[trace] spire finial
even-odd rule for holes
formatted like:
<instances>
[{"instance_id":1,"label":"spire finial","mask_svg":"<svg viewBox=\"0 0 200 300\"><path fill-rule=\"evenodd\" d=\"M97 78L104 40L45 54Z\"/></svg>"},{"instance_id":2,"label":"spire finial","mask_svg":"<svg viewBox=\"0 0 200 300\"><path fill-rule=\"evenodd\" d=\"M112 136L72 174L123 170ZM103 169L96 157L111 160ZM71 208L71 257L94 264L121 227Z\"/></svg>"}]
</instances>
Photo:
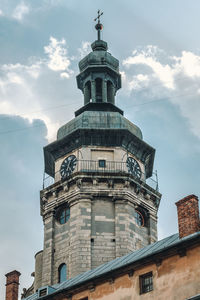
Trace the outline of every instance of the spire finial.
<instances>
[{"instance_id":1,"label":"spire finial","mask_svg":"<svg viewBox=\"0 0 200 300\"><path fill-rule=\"evenodd\" d=\"M98 16L93 20L96 21L98 20L98 22L95 26L96 29L98 33L98 40L100 40L101 39L100 34L100 32L103 28L103 26L100 22L100 18L103 14L103 11L102 13L99 9L98 12Z\"/></svg>"}]
</instances>

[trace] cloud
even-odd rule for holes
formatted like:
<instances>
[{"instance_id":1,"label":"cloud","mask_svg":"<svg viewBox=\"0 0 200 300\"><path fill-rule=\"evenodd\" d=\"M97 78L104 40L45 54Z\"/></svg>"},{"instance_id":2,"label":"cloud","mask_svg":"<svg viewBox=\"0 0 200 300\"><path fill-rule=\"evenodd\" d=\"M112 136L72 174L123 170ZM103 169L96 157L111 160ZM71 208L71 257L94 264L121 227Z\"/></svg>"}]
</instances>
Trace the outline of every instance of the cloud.
<instances>
[{"instance_id":1,"label":"cloud","mask_svg":"<svg viewBox=\"0 0 200 300\"><path fill-rule=\"evenodd\" d=\"M41 237L42 233L40 223L40 219L37 204L39 202L34 200L38 199L38 191L41 187L42 179L42 167L43 163L42 148L46 142L44 138L45 131L45 127L41 128L39 127L43 122L39 120L34 120L34 124L39 126L33 129L30 123L26 120L19 117L12 117L0 115L0 132L6 131L10 127L15 128L22 127L27 127L30 129L13 135L5 134L1 134L1 141L0 158L1 170L3 170L0 175L1 187L1 196L7 201L1 201L0 220L1 218L0 234L2 243L0 251L1 261L1 288L0 286L1 295L3 295L2 290L5 279L4 274L15 269L20 271L24 268L23 273L29 275L33 270L33 251L38 251L41 246ZM20 280L21 287L30 285L31 278L28 276L23 276ZM25 220L26 226L23 225ZM24 209L16 209L22 207ZM31 251L28 250L30 246Z\"/></svg>"},{"instance_id":2,"label":"cloud","mask_svg":"<svg viewBox=\"0 0 200 300\"><path fill-rule=\"evenodd\" d=\"M0 9L0 17L4 15L3 11Z\"/></svg>"},{"instance_id":3,"label":"cloud","mask_svg":"<svg viewBox=\"0 0 200 300\"><path fill-rule=\"evenodd\" d=\"M65 111L71 103L77 110L76 103L78 103L76 94L80 92L74 86L75 79L73 75L73 70L69 68L71 63L66 50L64 47L66 43L65 39L60 41L51 36L49 45L44 47L44 51L47 57L38 57L32 58L25 64L15 63L17 64L6 64L0 65L0 110L2 114L20 116L28 120L32 125L35 119L39 119L43 121L47 128L47 139L50 141L54 140L56 135L57 130L62 124L64 122L68 121L73 115L73 108L70 113L66 113ZM51 106L56 108L50 110ZM62 111L58 109L62 106ZM59 90L59 98L58 95L57 90ZM63 85L63 79L65 82Z\"/></svg>"},{"instance_id":4,"label":"cloud","mask_svg":"<svg viewBox=\"0 0 200 300\"><path fill-rule=\"evenodd\" d=\"M199 87L200 83L200 55L194 53L189 51L184 51L178 56L169 56L162 50L150 45L143 49L133 51L131 56L123 60L124 71L125 75L123 77L126 89L130 92L138 93L142 94L143 99L147 99L147 101L154 99L154 100L165 97L174 105L178 107L181 114L186 120L192 133L200 139L200 120L199 116L200 112L200 104L199 95L200 91Z\"/></svg>"},{"instance_id":5,"label":"cloud","mask_svg":"<svg viewBox=\"0 0 200 300\"><path fill-rule=\"evenodd\" d=\"M200 77L200 56L194 54L194 53L186 51L183 51L181 57L174 56L173 58L176 62L175 66L174 64L174 69L176 69L176 72L183 73L187 76L193 78L198 77L196 78Z\"/></svg>"},{"instance_id":6,"label":"cloud","mask_svg":"<svg viewBox=\"0 0 200 300\"><path fill-rule=\"evenodd\" d=\"M58 122L53 123L47 113L42 111L43 105L42 99L37 95L37 85L41 75L45 68L45 62L38 62L31 65L13 64L0 66L1 75L0 78L0 110L2 114L13 115L17 115L29 120L31 124L36 118L44 121L44 122L48 128L48 132L47 137L50 141L55 135L55 132L59 126Z\"/></svg>"},{"instance_id":7,"label":"cloud","mask_svg":"<svg viewBox=\"0 0 200 300\"><path fill-rule=\"evenodd\" d=\"M164 65L157 60L156 54L159 53L159 49L155 46L150 45L145 48L147 49L140 51L142 52L134 51L133 50L133 55L129 57L123 61L123 65L128 67L132 65L136 65L142 64L147 66L151 68L153 72L153 76L158 78L167 88L174 89L173 76L172 72L174 71L171 68L168 64Z\"/></svg>"},{"instance_id":8,"label":"cloud","mask_svg":"<svg viewBox=\"0 0 200 300\"><path fill-rule=\"evenodd\" d=\"M33 252L37 252L42 246L42 234L37 202L38 191L41 187L42 179L42 172L43 161L42 148L48 141L44 138L45 134L49 142L55 141L57 129L72 118L74 110L80 106L79 99L80 92L75 85L75 77L72 73L70 62L67 51L58 51L59 47L64 50L66 43L54 38L50 40L48 51L38 57L30 58L22 62L0 64L0 127L1 141L3 145L1 148L1 168L5 171L2 172L1 181L3 186L1 190L2 197L6 199L3 204L1 216L2 224L6 224L5 220L12 219L12 221L6 229L2 226L0 233L3 240L4 241L0 251L1 257L5 257L1 270L1 275L14 269L21 270L23 265L23 274L30 274L33 270ZM21 287L30 287L29 276L25 276L21 280ZM12 259L6 260L12 251L11 242L9 242L7 236L15 247L16 251L16 255L12 255ZM16 205L24 207L24 212L14 213ZM20 250L21 245L25 239L29 240L24 249ZM36 221L37 230L28 224L33 224L32 219ZM15 231L13 224L20 224ZM31 254L24 259L24 252ZM32 215L27 218L27 212L31 211ZM27 223L25 231L22 220ZM27 177L32 179L25 184ZM27 201L27 195L29 195L29 201ZM35 239L38 243L32 243Z\"/></svg>"},{"instance_id":9,"label":"cloud","mask_svg":"<svg viewBox=\"0 0 200 300\"><path fill-rule=\"evenodd\" d=\"M84 41L83 43L82 41L81 48L78 48L78 51L81 59L91 52L91 43L87 41Z\"/></svg>"},{"instance_id":10,"label":"cloud","mask_svg":"<svg viewBox=\"0 0 200 300\"><path fill-rule=\"evenodd\" d=\"M7 76L10 76L10 74L14 74L26 72L30 77L37 79L39 75L42 63L43 63L42 60L38 60L38 61L30 65L23 65L19 63L13 64L5 64L1 66L1 70L6 72Z\"/></svg>"},{"instance_id":11,"label":"cloud","mask_svg":"<svg viewBox=\"0 0 200 300\"><path fill-rule=\"evenodd\" d=\"M67 78L68 79L69 78L69 74L65 72L63 72L60 74L61 78Z\"/></svg>"},{"instance_id":12,"label":"cloud","mask_svg":"<svg viewBox=\"0 0 200 300\"><path fill-rule=\"evenodd\" d=\"M66 119L67 122L73 114L65 113L64 109L60 111L51 110L45 109L51 106L55 106L55 100L57 106L71 103L76 110L77 96L81 95L76 88L72 60L76 64L78 59L89 51L89 42L83 42L82 47L78 49L79 57L70 58L66 49L66 41L63 39L59 40L54 37L50 37L49 44L43 48L47 57L38 57L25 64L8 64L0 65L0 110L2 114L17 115L27 119L32 123L36 118L43 120L48 129L47 136L49 141L55 140L56 131ZM123 64L124 68L121 72L123 83L123 93L130 97L133 93L145 102L157 100L165 98L178 108L181 114L185 119L192 133L200 139L200 117L199 119L200 105L199 97L200 91L200 56L192 52L184 51L178 56L169 56L164 51L153 46L149 46L143 49L133 51L132 55L123 60ZM56 91L59 90L59 99Z\"/></svg>"},{"instance_id":13,"label":"cloud","mask_svg":"<svg viewBox=\"0 0 200 300\"><path fill-rule=\"evenodd\" d=\"M67 52L66 48L62 47L66 45L66 41L63 39L59 41L55 38L54 37L50 37L50 41L49 45L44 47L44 50L45 52L48 56L48 65L49 69L50 69L57 72L59 71L66 71L64 72L63 72L64 76L62 74L61 77L68 77L73 73L73 71L69 69L70 64L70 60L68 56L67 57Z\"/></svg>"},{"instance_id":14,"label":"cloud","mask_svg":"<svg viewBox=\"0 0 200 300\"><path fill-rule=\"evenodd\" d=\"M30 10L28 6L22 1L19 5L17 5L12 14L12 17L17 20L20 21L22 21L24 17L24 16L28 14Z\"/></svg>"},{"instance_id":15,"label":"cloud","mask_svg":"<svg viewBox=\"0 0 200 300\"><path fill-rule=\"evenodd\" d=\"M128 88L129 90L136 89L140 89L141 87L145 87L148 86L149 80L149 79L148 75L140 74L133 76L132 80L128 82Z\"/></svg>"}]
</instances>

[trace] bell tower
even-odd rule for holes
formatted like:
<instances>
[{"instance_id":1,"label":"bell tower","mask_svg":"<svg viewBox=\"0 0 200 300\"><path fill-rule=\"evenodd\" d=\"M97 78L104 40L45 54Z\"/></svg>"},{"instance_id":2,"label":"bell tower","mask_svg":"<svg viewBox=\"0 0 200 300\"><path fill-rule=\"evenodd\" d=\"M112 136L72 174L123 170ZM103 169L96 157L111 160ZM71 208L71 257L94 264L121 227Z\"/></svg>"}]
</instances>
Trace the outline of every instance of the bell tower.
<instances>
[{"instance_id":1,"label":"bell tower","mask_svg":"<svg viewBox=\"0 0 200 300\"><path fill-rule=\"evenodd\" d=\"M41 204L41 213L44 223L44 249L35 255L35 275L34 292L42 286L55 284L61 282L78 274L94 268L106 262L157 241L157 212L161 196L158 190L156 181L151 180L155 150L149 145L143 141L141 130L123 116L123 111L115 105L115 98L117 90L121 88L121 76L119 72L119 61L108 52L107 43L101 39L102 24L100 22L100 12L98 12L96 28L98 39L91 44L92 52L82 59L79 64L80 72L77 77L77 84L84 96L84 106L75 112L75 118L61 127L58 131L56 141L44 147L45 172L48 176L44 181L44 187L40 194Z\"/></svg>"}]
</instances>

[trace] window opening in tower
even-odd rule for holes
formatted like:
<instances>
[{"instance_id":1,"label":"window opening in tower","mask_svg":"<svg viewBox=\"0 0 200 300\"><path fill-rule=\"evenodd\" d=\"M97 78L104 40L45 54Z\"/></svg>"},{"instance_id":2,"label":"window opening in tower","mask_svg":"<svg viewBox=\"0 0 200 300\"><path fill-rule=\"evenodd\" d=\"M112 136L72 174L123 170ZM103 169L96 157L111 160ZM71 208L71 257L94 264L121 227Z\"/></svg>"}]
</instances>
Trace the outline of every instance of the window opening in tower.
<instances>
[{"instance_id":1,"label":"window opening in tower","mask_svg":"<svg viewBox=\"0 0 200 300\"><path fill-rule=\"evenodd\" d=\"M102 102L102 79L98 78L94 81L96 81L96 101L98 102Z\"/></svg>"}]
</instances>

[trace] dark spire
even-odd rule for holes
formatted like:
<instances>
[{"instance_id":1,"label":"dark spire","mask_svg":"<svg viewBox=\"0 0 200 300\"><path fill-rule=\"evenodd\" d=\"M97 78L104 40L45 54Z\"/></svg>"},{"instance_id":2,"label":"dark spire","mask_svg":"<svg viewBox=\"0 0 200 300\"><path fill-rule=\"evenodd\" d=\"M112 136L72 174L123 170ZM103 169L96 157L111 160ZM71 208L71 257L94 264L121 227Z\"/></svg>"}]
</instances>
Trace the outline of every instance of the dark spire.
<instances>
[{"instance_id":1,"label":"dark spire","mask_svg":"<svg viewBox=\"0 0 200 300\"><path fill-rule=\"evenodd\" d=\"M94 19L95 23L98 19L98 22L95 26L96 29L98 33L98 40L102 40L101 39L100 33L103 28L103 26L100 22L100 18L103 14L104 13L99 11L101 10L98 10L98 16Z\"/></svg>"}]
</instances>

